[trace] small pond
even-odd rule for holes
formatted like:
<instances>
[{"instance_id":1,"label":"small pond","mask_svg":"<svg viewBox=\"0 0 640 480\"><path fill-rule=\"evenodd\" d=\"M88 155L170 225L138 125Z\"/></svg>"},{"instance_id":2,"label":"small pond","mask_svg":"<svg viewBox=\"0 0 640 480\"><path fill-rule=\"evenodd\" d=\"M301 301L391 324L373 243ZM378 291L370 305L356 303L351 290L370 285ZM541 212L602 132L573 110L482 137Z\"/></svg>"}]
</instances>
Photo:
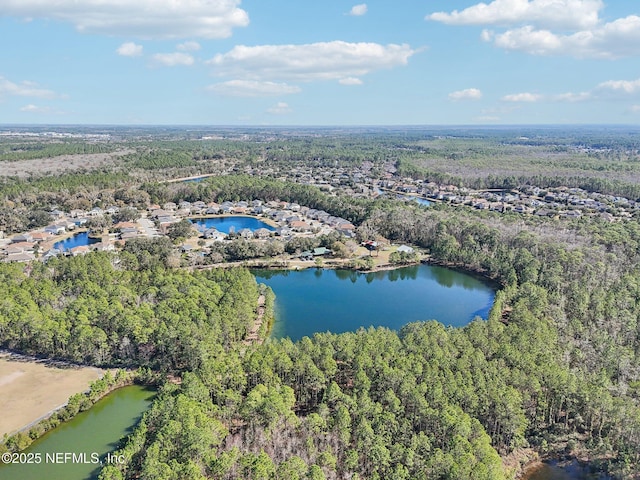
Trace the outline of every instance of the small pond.
<instances>
[{"instance_id":1,"label":"small pond","mask_svg":"<svg viewBox=\"0 0 640 480\"><path fill-rule=\"evenodd\" d=\"M432 205L432 202L423 198L419 197L405 197L408 201L412 201L418 203L419 205L428 206Z\"/></svg>"},{"instance_id":2,"label":"small pond","mask_svg":"<svg viewBox=\"0 0 640 480\"><path fill-rule=\"evenodd\" d=\"M87 246L101 241L101 239L91 238L87 231L75 234L73 236L61 241L57 242L53 245L53 248L63 251L67 251L73 248L80 246Z\"/></svg>"},{"instance_id":3,"label":"small pond","mask_svg":"<svg viewBox=\"0 0 640 480\"><path fill-rule=\"evenodd\" d=\"M233 228L233 231L237 232L243 229L247 228L253 231L262 228L272 231L276 231L274 227L254 217L238 216L226 216L224 217L216 217L192 219L192 223L209 228L214 228L219 231L225 233L229 233Z\"/></svg>"}]
</instances>

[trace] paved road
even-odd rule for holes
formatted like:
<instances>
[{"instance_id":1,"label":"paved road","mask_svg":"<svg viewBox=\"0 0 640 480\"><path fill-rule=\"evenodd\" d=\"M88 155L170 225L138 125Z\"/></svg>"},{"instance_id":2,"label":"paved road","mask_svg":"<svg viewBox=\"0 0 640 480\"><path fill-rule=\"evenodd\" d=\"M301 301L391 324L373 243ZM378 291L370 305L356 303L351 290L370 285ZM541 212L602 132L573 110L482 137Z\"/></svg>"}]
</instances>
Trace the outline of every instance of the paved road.
<instances>
[{"instance_id":1,"label":"paved road","mask_svg":"<svg viewBox=\"0 0 640 480\"><path fill-rule=\"evenodd\" d=\"M159 237L160 235L158 231L151 220L145 217L138 219L137 223L143 231L145 236L150 237Z\"/></svg>"}]
</instances>

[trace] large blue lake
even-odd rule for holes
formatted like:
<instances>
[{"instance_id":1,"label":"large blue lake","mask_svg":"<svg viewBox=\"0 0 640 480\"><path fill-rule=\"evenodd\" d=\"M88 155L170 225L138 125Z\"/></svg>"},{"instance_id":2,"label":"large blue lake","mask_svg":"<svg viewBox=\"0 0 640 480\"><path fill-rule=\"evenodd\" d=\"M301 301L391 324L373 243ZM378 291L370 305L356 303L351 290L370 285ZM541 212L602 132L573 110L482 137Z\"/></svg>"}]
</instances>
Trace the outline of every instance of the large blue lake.
<instances>
[{"instance_id":1,"label":"large blue lake","mask_svg":"<svg viewBox=\"0 0 640 480\"><path fill-rule=\"evenodd\" d=\"M53 247L62 251L66 251L79 246L84 246L89 245L100 242L100 239L90 238L88 232L83 232L74 235L66 239L55 243Z\"/></svg>"},{"instance_id":2,"label":"large blue lake","mask_svg":"<svg viewBox=\"0 0 640 480\"><path fill-rule=\"evenodd\" d=\"M275 228L260 220L254 217L236 216L229 216L227 217L217 217L194 219L190 220L195 224L204 226L207 228L214 228L223 233L229 233L232 228L237 232L242 229L247 228L253 231L261 228L265 228L271 231L275 231Z\"/></svg>"},{"instance_id":3,"label":"large blue lake","mask_svg":"<svg viewBox=\"0 0 640 480\"><path fill-rule=\"evenodd\" d=\"M398 330L408 322L434 319L451 326L464 326L477 316L486 319L494 300L495 288L479 279L467 274L436 266L420 265L372 273L359 273L348 270L334 270L312 269L292 271L253 270L258 282L270 285L276 296L276 320L272 333L275 338L289 337L294 340L320 332L330 331L336 333L356 330L360 327L383 326Z\"/></svg>"}]
</instances>

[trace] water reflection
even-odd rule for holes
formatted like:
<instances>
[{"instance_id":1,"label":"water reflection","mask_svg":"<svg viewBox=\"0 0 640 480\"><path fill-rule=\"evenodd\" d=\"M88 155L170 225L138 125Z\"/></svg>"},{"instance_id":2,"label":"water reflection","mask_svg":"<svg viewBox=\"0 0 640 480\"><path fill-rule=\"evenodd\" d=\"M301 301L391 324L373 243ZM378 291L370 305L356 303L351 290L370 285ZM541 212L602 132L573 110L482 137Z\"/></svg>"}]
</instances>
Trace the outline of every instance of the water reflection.
<instances>
[{"instance_id":1,"label":"water reflection","mask_svg":"<svg viewBox=\"0 0 640 480\"><path fill-rule=\"evenodd\" d=\"M555 461L551 461L539 465L527 471L522 480L608 480L612 478L604 473L599 472L597 467L593 465L581 463L575 460L563 462Z\"/></svg>"},{"instance_id":2,"label":"water reflection","mask_svg":"<svg viewBox=\"0 0 640 480\"><path fill-rule=\"evenodd\" d=\"M254 217L234 216L229 216L227 217L218 217L196 218L191 220L191 222L204 228L214 228L219 231L224 233L237 232L246 228L253 231L262 228L272 231L276 228Z\"/></svg>"},{"instance_id":3,"label":"water reflection","mask_svg":"<svg viewBox=\"0 0 640 480\"><path fill-rule=\"evenodd\" d=\"M392 270L366 273L361 273L351 270L331 270L313 269L294 271L257 270L253 272L259 282L266 283L276 294L276 320L273 332L274 337L289 337L294 340L320 332L330 331L336 333L356 330L360 327L383 326L398 330L408 322L435 319L450 326L464 326L478 315L485 320L493 302L495 290L491 285L463 273L426 265L420 265Z\"/></svg>"},{"instance_id":4,"label":"water reflection","mask_svg":"<svg viewBox=\"0 0 640 480\"><path fill-rule=\"evenodd\" d=\"M52 247L61 251L67 251L79 246L87 246L101 241L101 239L91 238L88 232L84 232L78 233L68 238L55 243Z\"/></svg>"},{"instance_id":5,"label":"water reflection","mask_svg":"<svg viewBox=\"0 0 640 480\"><path fill-rule=\"evenodd\" d=\"M453 287L459 287L468 290L472 290L476 288L478 279L475 277L469 274L460 275L461 272L443 267L433 266L431 272L433 278L437 281L439 285L450 288Z\"/></svg>"}]
</instances>

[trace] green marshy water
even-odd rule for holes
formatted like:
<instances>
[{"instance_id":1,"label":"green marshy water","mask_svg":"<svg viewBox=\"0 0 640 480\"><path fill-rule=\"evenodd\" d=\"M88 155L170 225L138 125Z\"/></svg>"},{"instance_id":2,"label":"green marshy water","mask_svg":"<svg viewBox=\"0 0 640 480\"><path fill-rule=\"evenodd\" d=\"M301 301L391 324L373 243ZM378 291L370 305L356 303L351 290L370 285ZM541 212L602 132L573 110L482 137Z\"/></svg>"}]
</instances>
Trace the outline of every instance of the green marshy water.
<instances>
[{"instance_id":1,"label":"green marshy water","mask_svg":"<svg viewBox=\"0 0 640 480\"><path fill-rule=\"evenodd\" d=\"M97 454L100 461L105 461L106 455L116 450L122 437L131 433L143 414L149 407L155 394L153 389L136 385L120 388L99 401L90 409L77 415L46 434L22 452L27 460L37 461L36 454L40 454L40 463L0 465L0 480L81 480L97 478L101 467L100 463L94 463ZM76 454L76 463L70 458L65 459L64 453Z\"/></svg>"}]
</instances>

